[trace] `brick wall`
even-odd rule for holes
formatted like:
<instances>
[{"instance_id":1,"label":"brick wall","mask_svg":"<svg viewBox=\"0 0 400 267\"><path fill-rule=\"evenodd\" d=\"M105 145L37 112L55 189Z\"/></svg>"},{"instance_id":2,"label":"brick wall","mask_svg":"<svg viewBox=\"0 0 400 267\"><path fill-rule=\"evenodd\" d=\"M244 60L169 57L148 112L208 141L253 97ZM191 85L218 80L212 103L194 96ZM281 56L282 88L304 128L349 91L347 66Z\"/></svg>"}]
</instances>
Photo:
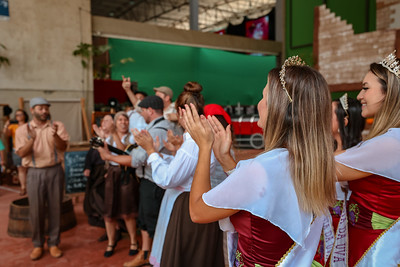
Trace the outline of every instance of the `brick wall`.
<instances>
[{"instance_id":1,"label":"brick wall","mask_svg":"<svg viewBox=\"0 0 400 267\"><path fill-rule=\"evenodd\" d=\"M377 19L376 24L376 29L379 30L383 30L397 28L396 18L400 17L400 14L397 14L396 11L399 10L400 2L400 0L377 0L376 3L376 15Z\"/></svg>"},{"instance_id":2,"label":"brick wall","mask_svg":"<svg viewBox=\"0 0 400 267\"><path fill-rule=\"evenodd\" d=\"M340 91L359 90L361 82L369 67L369 63L381 61L382 57L390 53L397 47L399 52L400 41L399 41L400 31L392 30L383 30L358 34L354 34L352 25L338 17L323 5L315 8L314 39L313 50L315 66L324 76L330 86L332 91Z\"/></svg>"}]
</instances>

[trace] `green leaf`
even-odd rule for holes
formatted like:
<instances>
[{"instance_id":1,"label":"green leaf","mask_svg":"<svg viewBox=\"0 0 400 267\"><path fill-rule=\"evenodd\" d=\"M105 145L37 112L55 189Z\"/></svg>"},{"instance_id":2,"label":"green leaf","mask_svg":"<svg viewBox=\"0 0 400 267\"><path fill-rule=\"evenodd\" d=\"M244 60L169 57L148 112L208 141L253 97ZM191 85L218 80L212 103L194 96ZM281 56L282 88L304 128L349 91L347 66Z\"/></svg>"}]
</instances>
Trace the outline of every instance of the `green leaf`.
<instances>
[{"instance_id":1,"label":"green leaf","mask_svg":"<svg viewBox=\"0 0 400 267\"><path fill-rule=\"evenodd\" d=\"M129 62L134 62L134 59L130 57L126 58L124 58L120 60L121 65L122 64L125 64Z\"/></svg>"},{"instance_id":2,"label":"green leaf","mask_svg":"<svg viewBox=\"0 0 400 267\"><path fill-rule=\"evenodd\" d=\"M82 59L81 62L81 63L83 67L83 68L87 68L87 62L86 61Z\"/></svg>"}]
</instances>

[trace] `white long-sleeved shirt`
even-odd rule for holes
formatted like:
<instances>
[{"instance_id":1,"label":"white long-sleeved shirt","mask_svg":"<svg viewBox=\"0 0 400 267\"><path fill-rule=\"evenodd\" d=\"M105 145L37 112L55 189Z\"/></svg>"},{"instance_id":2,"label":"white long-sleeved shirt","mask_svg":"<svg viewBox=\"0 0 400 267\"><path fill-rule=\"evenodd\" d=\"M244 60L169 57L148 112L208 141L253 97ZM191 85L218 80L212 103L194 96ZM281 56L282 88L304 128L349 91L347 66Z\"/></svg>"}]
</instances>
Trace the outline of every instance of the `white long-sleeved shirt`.
<instances>
[{"instance_id":1,"label":"white long-sleeved shirt","mask_svg":"<svg viewBox=\"0 0 400 267\"><path fill-rule=\"evenodd\" d=\"M163 158L157 153L152 153L146 162L151 166L153 179L156 184L164 189L173 188L183 191L190 191L190 189L194 174L197 165L199 148L188 132L184 134L184 142L177 152L175 156L165 155L163 153ZM210 173L214 172L216 160L214 155L212 152L211 160Z\"/></svg>"}]
</instances>

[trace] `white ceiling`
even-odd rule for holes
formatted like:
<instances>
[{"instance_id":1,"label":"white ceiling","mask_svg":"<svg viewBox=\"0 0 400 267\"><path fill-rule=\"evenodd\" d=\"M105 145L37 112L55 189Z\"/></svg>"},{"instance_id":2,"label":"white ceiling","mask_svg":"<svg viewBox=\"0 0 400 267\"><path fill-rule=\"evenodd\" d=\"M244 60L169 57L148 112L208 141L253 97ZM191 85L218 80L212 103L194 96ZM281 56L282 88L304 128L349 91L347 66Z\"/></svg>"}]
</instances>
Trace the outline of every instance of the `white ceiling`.
<instances>
[{"instance_id":1,"label":"white ceiling","mask_svg":"<svg viewBox=\"0 0 400 267\"><path fill-rule=\"evenodd\" d=\"M92 15L103 16L135 21L180 29L189 29L189 0L91 0ZM226 27L230 23L235 25L241 23L245 17L253 19L263 16L269 13L276 3L276 0L198 0L198 27L200 31L216 31Z\"/></svg>"}]
</instances>

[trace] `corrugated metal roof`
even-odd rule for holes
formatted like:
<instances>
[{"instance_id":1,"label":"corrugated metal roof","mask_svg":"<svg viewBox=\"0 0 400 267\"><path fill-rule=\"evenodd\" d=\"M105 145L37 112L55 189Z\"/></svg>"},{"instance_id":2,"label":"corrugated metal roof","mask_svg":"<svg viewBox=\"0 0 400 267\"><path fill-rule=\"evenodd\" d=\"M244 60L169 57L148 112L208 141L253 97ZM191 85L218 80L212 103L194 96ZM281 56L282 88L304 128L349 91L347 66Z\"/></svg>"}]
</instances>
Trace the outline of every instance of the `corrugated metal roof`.
<instances>
[{"instance_id":1,"label":"corrugated metal roof","mask_svg":"<svg viewBox=\"0 0 400 267\"><path fill-rule=\"evenodd\" d=\"M93 15L110 17L128 20L181 29L189 30L189 0L91 0L91 9ZM243 21L244 17L254 19L266 15L276 5L276 0L199 0L198 19L199 31L216 31L227 26L228 23L239 24Z\"/></svg>"}]
</instances>

